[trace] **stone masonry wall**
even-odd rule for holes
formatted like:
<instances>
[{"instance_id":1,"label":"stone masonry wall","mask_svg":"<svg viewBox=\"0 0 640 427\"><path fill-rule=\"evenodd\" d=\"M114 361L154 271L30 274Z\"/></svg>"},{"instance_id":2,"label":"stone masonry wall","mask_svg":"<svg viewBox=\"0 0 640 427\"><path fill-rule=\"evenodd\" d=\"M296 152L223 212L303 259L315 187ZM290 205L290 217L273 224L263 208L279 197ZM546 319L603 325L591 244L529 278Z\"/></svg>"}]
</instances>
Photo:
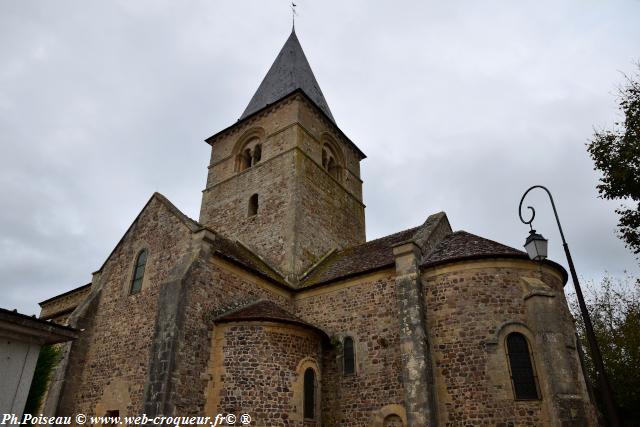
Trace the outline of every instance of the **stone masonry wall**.
<instances>
[{"instance_id":1,"label":"stone masonry wall","mask_svg":"<svg viewBox=\"0 0 640 427\"><path fill-rule=\"evenodd\" d=\"M571 333L573 329L564 298L561 277L549 269L543 271L528 261L470 261L426 270L423 275L426 298L427 325L431 346L440 426L472 425L477 426L530 426L551 425L574 426L594 425L589 415L590 406L583 382ZM518 401L514 398L504 342L507 334L514 331L525 334L532 349L532 358L541 393L541 400ZM525 299L542 298L554 307L547 315L553 315L554 325L545 331L541 330ZM561 391L571 394L570 410L563 416L553 404L561 399L556 384L563 381L570 385ZM565 367L563 372L553 370L553 364ZM539 290L533 292L529 283L535 283ZM560 344L554 348L554 341Z\"/></svg>"},{"instance_id":2,"label":"stone masonry wall","mask_svg":"<svg viewBox=\"0 0 640 427\"><path fill-rule=\"evenodd\" d=\"M184 298L186 307L177 352L179 356L175 375L177 379L175 393L175 413L193 415L202 414L215 416L220 411L213 407L211 414L206 412L207 387L211 378L206 374L210 360L210 350L214 318L231 309L242 306L259 299L266 299L276 303L291 312L288 295L274 286L218 258L204 257L196 263L186 283ZM238 388L236 392L241 393L243 388Z\"/></svg>"},{"instance_id":3,"label":"stone masonry wall","mask_svg":"<svg viewBox=\"0 0 640 427\"><path fill-rule=\"evenodd\" d=\"M320 114L316 108L308 103L300 103L298 115L298 120L300 125L305 131L300 145L304 152L318 164L322 165L322 145L327 142L331 142L339 151L339 156L344 163L342 172L341 183L348 193L354 195L356 199L362 201L362 181L360 177L360 164L361 156L351 144L323 117Z\"/></svg>"},{"instance_id":4,"label":"stone masonry wall","mask_svg":"<svg viewBox=\"0 0 640 427\"><path fill-rule=\"evenodd\" d=\"M251 425L277 427L282 426L303 427L302 401L303 403L302 380L305 370L298 368L306 361L317 367L314 361L320 361L322 352L321 338L318 334L300 326L263 321L259 322L238 322L216 325L211 351L211 364L208 371L212 378L209 389L208 404L220 412L238 414L249 413L254 421ZM319 420L315 422L304 422L305 426L320 426ZM321 379L321 371L316 373Z\"/></svg>"},{"instance_id":5,"label":"stone masonry wall","mask_svg":"<svg viewBox=\"0 0 640 427\"><path fill-rule=\"evenodd\" d=\"M364 218L364 207L361 202L361 182L359 176L359 154L339 136L332 124L322 122L300 95L294 95L212 141L212 153L207 186L204 190L200 216L201 223L232 239L239 239L271 262L293 281L331 248L342 248L365 241ZM331 140L333 145L340 151L344 166L337 181L322 169L322 147L326 140ZM245 142L257 138L263 147L261 160L246 170L236 171L237 154ZM249 216L249 199L257 193L259 205L257 215Z\"/></svg>"},{"instance_id":6,"label":"stone masonry wall","mask_svg":"<svg viewBox=\"0 0 640 427\"><path fill-rule=\"evenodd\" d=\"M100 279L103 285L97 306L92 312L91 327L81 333L87 347L75 351L84 354L82 360L75 360L70 366L60 408L60 414L73 414L78 413L95 414L97 410L119 410L121 415L142 413L142 401L150 352L150 345L156 318L158 286L168 275L171 267L188 248L190 241L189 233L185 225L158 200L154 197L104 266ZM135 260L138 252L143 247L149 249L142 290L137 294L130 296L129 291ZM104 407L108 404L120 406L116 407Z\"/></svg>"},{"instance_id":7,"label":"stone masonry wall","mask_svg":"<svg viewBox=\"0 0 640 427\"><path fill-rule=\"evenodd\" d=\"M326 353L323 368L322 395L322 406L324 425L357 426L373 426L372 420L384 406L395 404L404 405L404 391L401 378L401 365L398 320L394 273L392 269L362 277L354 280L303 292L296 297L296 315L317 326L330 335L334 344L341 341L347 335L354 339L356 358L356 372L352 375L344 375L342 371L341 347L337 347L333 353Z\"/></svg>"},{"instance_id":8,"label":"stone masonry wall","mask_svg":"<svg viewBox=\"0 0 640 427\"><path fill-rule=\"evenodd\" d=\"M236 176L211 188L204 193L202 213L204 223L216 231L228 237L240 240L280 269L288 270L293 256L293 228L295 207L294 202L296 191L295 168L295 153L290 151L270 160L262 161L255 166L240 173ZM258 194L259 207L256 215L248 217L248 201L253 194Z\"/></svg>"},{"instance_id":9,"label":"stone masonry wall","mask_svg":"<svg viewBox=\"0 0 640 427\"><path fill-rule=\"evenodd\" d=\"M302 182L299 188L299 207L300 211L297 217L297 233L295 239L298 246L298 256L296 260L295 271L301 273L320 257L332 249L342 249L356 245L365 241L365 230L364 207L361 202L349 193L316 163L308 157L300 153L298 157L298 168Z\"/></svg>"}]
</instances>

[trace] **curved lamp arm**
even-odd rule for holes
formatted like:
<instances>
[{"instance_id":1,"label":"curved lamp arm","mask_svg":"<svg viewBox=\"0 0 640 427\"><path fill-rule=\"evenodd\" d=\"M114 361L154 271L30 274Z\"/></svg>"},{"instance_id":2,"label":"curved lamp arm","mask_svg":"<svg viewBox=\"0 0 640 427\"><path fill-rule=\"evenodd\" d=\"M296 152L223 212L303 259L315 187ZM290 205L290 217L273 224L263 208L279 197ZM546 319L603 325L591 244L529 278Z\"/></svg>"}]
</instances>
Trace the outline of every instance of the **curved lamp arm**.
<instances>
[{"instance_id":1,"label":"curved lamp arm","mask_svg":"<svg viewBox=\"0 0 640 427\"><path fill-rule=\"evenodd\" d=\"M523 195L520 202L519 207L519 218L524 224L528 224L532 229L532 223L535 217L535 210L531 205L526 207L531 211L531 218L527 221L523 218L522 211L522 207L524 200L529 192L534 189L538 188L542 189L546 192L549 197L562 240L563 245L566 245L566 241L564 235L559 219L554 201L552 196L549 190L545 187L541 185L534 185L527 190Z\"/></svg>"}]
</instances>

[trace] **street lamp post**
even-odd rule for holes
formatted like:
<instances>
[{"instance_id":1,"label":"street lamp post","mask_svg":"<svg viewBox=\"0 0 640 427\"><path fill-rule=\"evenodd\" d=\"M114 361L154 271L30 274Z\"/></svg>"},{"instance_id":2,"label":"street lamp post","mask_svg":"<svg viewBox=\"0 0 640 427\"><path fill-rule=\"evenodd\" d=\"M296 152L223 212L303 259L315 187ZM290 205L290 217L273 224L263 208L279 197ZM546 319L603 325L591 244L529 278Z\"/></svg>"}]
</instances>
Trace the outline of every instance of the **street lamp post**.
<instances>
[{"instance_id":1,"label":"street lamp post","mask_svg":"<svg viewBox=\"0 0 640 427\"><path fill-rule=\"evenodd\" d=\"M535 208L528 206L531 211L531 218L526 222L522 215L522 205L525 198L530 191L537 188L543 189L549 197L553 210L563 244L564 251L566 256L581 312L585 326L585 331L591 354L598 376L598 380L602 399L605 405L609 423L611 427L619 427L619 422L616 408L611 390L604 367L602 356L595 335L591 319L586 306L573 262L558 216L554 201L550 192L546 187L539 185L531 186L523 195L519 207L519 217L522 222L529 225L531 229L530 234L525 243L525 248L528 254L531 259L540 261L547 257L547 253L546 240L532 228L532 223L535 217Z\"/></svg>"}]
</instances>

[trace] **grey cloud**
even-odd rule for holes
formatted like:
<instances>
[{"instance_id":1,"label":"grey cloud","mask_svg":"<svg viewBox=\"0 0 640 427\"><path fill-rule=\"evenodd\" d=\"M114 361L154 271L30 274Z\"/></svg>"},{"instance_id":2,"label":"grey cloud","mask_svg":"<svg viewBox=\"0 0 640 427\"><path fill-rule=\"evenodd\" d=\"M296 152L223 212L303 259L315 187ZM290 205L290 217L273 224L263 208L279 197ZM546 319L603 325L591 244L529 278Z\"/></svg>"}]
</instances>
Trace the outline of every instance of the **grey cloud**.
<instances>
[{"instance_id":1,"label":"grey cloud","mask_svg":"<svg viewBox=\"0 0 640 427\"><path fill-rule=\"evenodd\" d=\"M421 223L432 211L446 210L453 226L519 247L528 231L517 219L516 206L523 191L532 184L547 184L554 193L578 269L585 278L600 278L604 269L619 275L625 268L637 272L638 264L615 236L615 204L596 198L597 177L583 147L595 127L607 126L617 118L614 90L622 78L618 70L630 72L640 53L639 2L629 1L588 4L581 2L409 2L314 2L300 0L297 33L338 124L370 157L362 164L369 239ZM0 306L31 313L38 312L36 302L89 281L153 191L160 191L189 215L197 219L209 152L203 139L237 120L291 30L288 4L250 0L241 3L151 1L25 1L0 3L0 201ZM550 239L552 258L565 262L547 201L535 193L530 200L538 209L537 229Z\"/></svg>"}]
</instances>

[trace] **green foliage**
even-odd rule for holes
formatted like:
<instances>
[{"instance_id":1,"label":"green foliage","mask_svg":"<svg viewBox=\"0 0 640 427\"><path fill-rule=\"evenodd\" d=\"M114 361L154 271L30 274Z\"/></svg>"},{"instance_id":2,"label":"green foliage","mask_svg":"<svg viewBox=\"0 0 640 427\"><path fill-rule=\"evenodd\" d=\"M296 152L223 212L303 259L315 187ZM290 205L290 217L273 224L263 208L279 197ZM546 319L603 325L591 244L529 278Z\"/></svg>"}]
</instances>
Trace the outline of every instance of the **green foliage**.
<instances>
[{"instance_id":1,"label":"green foliage","mask_svg":"<svg viewBox=\"0 0 640 427\"><path fill-rule=\"evenodd\" d=\"M59 359L60 350L56 347L52 345L45 345L40 350L27 400L25 406L24 413L36 415L36 413L39 409L49 381L50 376Z\"/></svg>"},{"instance_id":2,"label":"green foliage","mask_svg":"<svg viewBox=\"0 0 640 427\"><path fill-rule=\"evenodd\" d=\"M334 336L330 338L330 343L331 347L338 350L341 349L342 345L342 341L338 337Z\"/></svg>"},{"instance_id":3,"label":"green foliage","mask_svg":"<svg viewBox=\"0 0 640 427\"><path fill-rule=\"evenodd\" d=\"M640 282L628 276L622 279L615 279L607 276L597 288L592 282L585 287L585 298L604 363L621 417L629 425L640 425ZM576 319L578 335L585 353L586 370L592 386L597 387L597 378L585 334L584 324L574 295L570 300L570 305Z\"/></svg>"},{"instance_id":4,"label":"green foliage","mask_svg":"<svg viewBox=\"0 0 640 427\"><path fill-rule=\"evenodd\" d=\"M616 211L619 216L618 232L619 236L636 255L640 254L640 74L636 74L635 79L627 77L627 84L619 90L619 106L624 116L624 122L615 122L615 127L611 130L596 131L591 142L587 145L587 149L595 165L595 169L600 171L603 175L597 188L602 198L625 201L629 206L621 205Z\"/></svg>"}]
</instances>

